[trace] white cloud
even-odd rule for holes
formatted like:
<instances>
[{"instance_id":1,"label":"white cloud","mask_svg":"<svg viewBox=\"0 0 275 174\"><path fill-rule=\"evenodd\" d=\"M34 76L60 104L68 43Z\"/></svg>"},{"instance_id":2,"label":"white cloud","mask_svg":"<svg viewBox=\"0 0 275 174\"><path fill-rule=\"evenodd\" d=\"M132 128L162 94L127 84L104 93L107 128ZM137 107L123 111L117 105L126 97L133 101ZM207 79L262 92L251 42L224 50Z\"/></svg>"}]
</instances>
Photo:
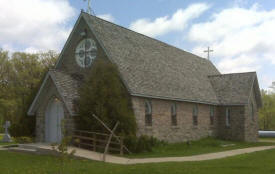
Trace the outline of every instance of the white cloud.
<instances>
[{"instance_id":1,"label":"white cloud","mask_svg":"<svg viewBox=\"0 0 275 174\"><path fill-rule=\"evenodd\" d=\"M32 50L30 51L39 50L46 50L50 49L55 50L60 50L68 35L72 27L65 27L72 18L76 15L74 7L71 7L68 0L26 0L22 1L14 0L0 0L0 47L6 47L13 48L17 51Z\"/></svg>"},{"instance_id":2,"label":"white cloud","mask_svg":"<svg viewBox=\"0 0 275 174\"><path fill-rule=\"evenodd\" d=\"M237 57L232 59L233 58L227 58L221 59L223 60L218 63L218 68L224 72L230 73L231 72L246 72L255 71L260 69L260 66L256 64L256 60L251 57L250 57L246 55L241 55Z\"/></svg>"},{"instance_id":3,"label":"white cloud","mask_svg":"<svg viewBox=\"0 0 275 174\"><path fill-rule=\"evenodd\" d=\"M96 16L107 21L114 23L115 22L115 18L110 14L103 14Z\"/></svg>"},{"instance_id":4,"label":"white cloud","mask_svg":"<svg viewBox=\"0 0 275 174\"><path fill-rule=\"evenodd\" d=\"M275 65L275 41L273 38L275 34L275 10L260 10L257 3L250 8L243 8L237 7L225 9L218 13L212 15L211 20L193 25L189 33L189 40L197 44L193 49L196 54L203 55L203 51L209 44L214 50L214 57L218 59L218 68L222 73L229 72L252 71L259 70L266 61Z\"/></svg>"},{"instance_id":5,"label":"white cloud","mask_svg":"<svg viewBox=\"0 0 275 174\"><path fill-rule=\"evenodd\" d=\"M275 82L275 80L270 77L266 75L263 75L262 79L261 80L262 86L265 86L267 90L271 91L270 90L270 88L268 87L272 86L272 83Z\"/></svg>"},{"instance_id":6,"label":"white cloud","mask_svg":"<svg viewBox=\"0 0 275 174\"><path fill-rule=\"evenodd\" d=\"M208 9L209 9L209 5L208 5L204 3L196 3L198 4L193 4L189 6L185 9L180 9L175 12L171 17L167 16L157 18L153 21L150 21L152 20L146 18L140 19L130 24L130 29L149 36L154 37L166 34L172 31L182 31L186 28L188 23L193 19L199 17L202 13Z\"/></svg>"}]
</instances>

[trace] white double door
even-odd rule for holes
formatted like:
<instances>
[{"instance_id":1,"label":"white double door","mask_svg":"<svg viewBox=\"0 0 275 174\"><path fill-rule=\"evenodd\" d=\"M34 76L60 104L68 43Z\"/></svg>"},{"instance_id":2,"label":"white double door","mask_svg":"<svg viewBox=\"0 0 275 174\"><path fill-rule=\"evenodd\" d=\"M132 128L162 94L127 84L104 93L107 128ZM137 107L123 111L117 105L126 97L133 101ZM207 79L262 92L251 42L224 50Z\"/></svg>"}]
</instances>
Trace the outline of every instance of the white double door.
<instances>
[{"instance_id":1,"label":"white double door","mask_svg":"<svg viewBox=\"0 0 275 174\"><path fill-rule=\"evenodd\" d=\"M54 99L50 101L47 107L45 117L45 141L49 143L57 143L61 141L62 140L62 136L61 123L64 117L64 112L62 104L62 102L57 99Z\"/></svg>"}]
</instances>

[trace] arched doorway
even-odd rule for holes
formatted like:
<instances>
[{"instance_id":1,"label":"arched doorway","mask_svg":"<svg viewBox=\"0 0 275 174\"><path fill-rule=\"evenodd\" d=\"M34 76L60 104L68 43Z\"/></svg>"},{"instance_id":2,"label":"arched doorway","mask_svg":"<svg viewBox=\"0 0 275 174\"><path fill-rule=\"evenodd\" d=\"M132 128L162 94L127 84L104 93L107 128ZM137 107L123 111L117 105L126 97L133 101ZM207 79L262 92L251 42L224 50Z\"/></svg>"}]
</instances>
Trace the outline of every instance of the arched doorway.
<instances>
[{"instance_id":1,"label":"arched doorway","mask_svg":"<svg viewBox=\"0 0 275 174\"><path fill-rule=\"evenodd\" d=\"M55 98L51 100L50 101L47 107L45 115L45 142L53 143L60 142L62 138L61 123L61 122L64 117L64 111L63 106L61 101L56 98Z\"/></svg>"}]
</instances>

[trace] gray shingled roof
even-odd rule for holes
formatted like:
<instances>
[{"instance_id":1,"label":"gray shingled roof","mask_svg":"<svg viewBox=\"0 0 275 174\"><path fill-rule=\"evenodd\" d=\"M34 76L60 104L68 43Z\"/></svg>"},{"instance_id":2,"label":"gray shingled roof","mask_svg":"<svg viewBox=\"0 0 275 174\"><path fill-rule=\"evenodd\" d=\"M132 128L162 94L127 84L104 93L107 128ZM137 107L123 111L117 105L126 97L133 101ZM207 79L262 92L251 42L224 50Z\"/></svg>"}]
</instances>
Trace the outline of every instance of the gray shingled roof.
<instances>
[{"instance_id":1,"label":"gray shingled roof","mask_svg":"<svg viewBox=\"0 0 275 174\"><path fill-rule=\"evenodd\" d=\"M164 98L171 99L177 99L187 101L193 101L197 102L218 104L218 100L208 78L209 75L215 75L220 74L213 64L206 59L202 58L169 45L159 41L140 34L90 15L83 13L83 15L91 29L94 33L105 49L110 59L117 65L123 79L132 95Z\"/></svg>"},{"instance_id":2,"label":"gray shingled roof","mask_svg":"<svg viewBox=\"0 0 275 174\"><path fill-rule=\"evenodd\" d=\"M234 104L239 105L247 104L253 84L258 104L261 107L261 98L256 73L247 73L229 74L221 75L220 73L210 61L179 49L159 41L106 21L82 12L80 18L84 17L91 30L105 51L110 60L118 67L122 79L132 96L138 96L167 99L200 103L204 103L222 105L230 105ZM55 70L51 70L48 75L52 78L70 113L73 114L73 101L77 96L78 82L71 75ZM29 110L30 115L33 112L32 109L36 102L44 85L42 85L38 93ZM60 60L63 57L61 52Z\"/></svg>"},{"instance_id":3,"label":"gray shingled roof","mask_svg":"<svg viewBox=\"0 0 275 174\"><path fill-rule=\"evenodd\" d=\"M73 103L74 103L74 99L78 97L78 90L77 92L78 86L78 81L73 78L69 75L60 71L54 70L50 70L49 73L53 80L56 86L58 91L62 97L68 110L71 114L74 114Z\"/></svg>"},{"instance_id":4,"label":"gray shingled roof","mask_svg":"<svg viewBox=\"0 0 275 174\"><path fill-rule=\"evenodd\" d=\"M215 91L218 98L220 104L224 105L231 104L237 104L235 105L242 104L247 104L248 102L249 96L250 96L253 84L256 77L256 73L254 72L250 72L246 73L241 73L227 74L219 75L209 76L209 78Z\"/></svg>"}]
</instances>

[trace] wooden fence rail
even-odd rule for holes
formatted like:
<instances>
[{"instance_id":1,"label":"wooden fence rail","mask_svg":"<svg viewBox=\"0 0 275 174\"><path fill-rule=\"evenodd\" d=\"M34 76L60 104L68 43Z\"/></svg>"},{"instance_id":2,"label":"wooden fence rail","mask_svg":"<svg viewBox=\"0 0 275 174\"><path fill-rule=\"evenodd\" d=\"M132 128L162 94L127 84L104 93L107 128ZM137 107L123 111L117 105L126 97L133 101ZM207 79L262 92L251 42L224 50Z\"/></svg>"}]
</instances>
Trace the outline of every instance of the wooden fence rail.
<instances>
[{"instance_id":1,"label":"wooden fence rail","mask_svg":"<svg viewBox=\"0 0 275 174\"><path fill-rule=\"evenodd\" d=\"M73 135L72 137L72 141L73 145L80 148L84 148L90 150L100 152L104 152L104 150L108 142L110 135L104 133L92 132L79 130L75 130ZM123 139L122 137L119 137L120 141L119 143L115 138L113 138L111 139L110 144L108 150L109 151L116 153L121 153L119 154L123 155L124 148Z\"/></svg>"}]
</instances>

